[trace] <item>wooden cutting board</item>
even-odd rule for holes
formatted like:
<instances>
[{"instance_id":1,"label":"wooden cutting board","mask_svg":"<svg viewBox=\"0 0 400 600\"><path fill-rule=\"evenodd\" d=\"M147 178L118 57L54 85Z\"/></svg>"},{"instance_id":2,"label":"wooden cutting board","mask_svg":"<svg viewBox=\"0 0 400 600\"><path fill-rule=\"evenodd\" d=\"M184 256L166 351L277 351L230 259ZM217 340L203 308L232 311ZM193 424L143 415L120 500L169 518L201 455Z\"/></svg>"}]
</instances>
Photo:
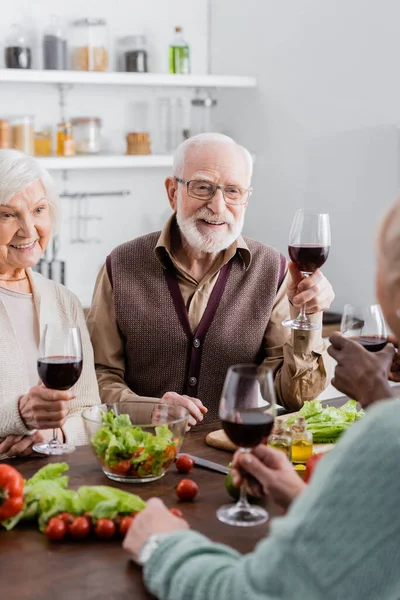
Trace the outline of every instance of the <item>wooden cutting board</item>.
<instances>
[{"instance_id":1,"label":"wooden cutting board","mask_svg":"<svg viewBox=\"0 0 400 600\"><path fill-rule=\"evenodd\" d=\"M210 432L206 437L206 443L210 446L215 448L233 452L237 450L237 448L228 438L222 428L213 432ZM318 453L325 452L333 448L335 444L329 443L324 444L313 444L313 453Z\"/></svg>"}]
</instances>

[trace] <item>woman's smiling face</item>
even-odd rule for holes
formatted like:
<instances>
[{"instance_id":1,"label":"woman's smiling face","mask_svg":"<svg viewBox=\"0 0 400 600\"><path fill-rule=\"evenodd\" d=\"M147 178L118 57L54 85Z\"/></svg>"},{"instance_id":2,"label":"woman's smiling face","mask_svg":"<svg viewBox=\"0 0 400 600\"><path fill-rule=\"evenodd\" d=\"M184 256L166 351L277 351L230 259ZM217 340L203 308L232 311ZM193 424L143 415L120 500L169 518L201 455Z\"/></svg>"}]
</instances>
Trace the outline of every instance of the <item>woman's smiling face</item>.
<instances>
[{"instance_id":1,"label":"woman's smiling face","mask_svg":"<svg viewBox=\"0 0 400 600\"><path fill-rule=\"evenodd\" d=\"M5 273L34 266L39 260L49 242L51 235L51 217L49 204L46 198L45 190L41 180L37 180L22 192L15 195L6 205L0 204L0 273Z\"/></svg>"}]
</instances>

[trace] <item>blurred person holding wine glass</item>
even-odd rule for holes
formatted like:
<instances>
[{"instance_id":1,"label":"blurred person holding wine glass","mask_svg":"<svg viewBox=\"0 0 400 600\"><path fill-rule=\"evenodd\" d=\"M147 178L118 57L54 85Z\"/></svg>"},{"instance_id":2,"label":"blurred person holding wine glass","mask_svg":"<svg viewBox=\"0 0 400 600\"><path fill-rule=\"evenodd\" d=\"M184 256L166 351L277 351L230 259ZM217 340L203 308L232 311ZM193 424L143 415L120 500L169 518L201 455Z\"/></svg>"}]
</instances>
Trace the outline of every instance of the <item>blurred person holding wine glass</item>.
<instances>
[{"instance_id":1,"label":"blurred person holding wine glass","mask_svg":"<svg viewBox=\"0 0 400 600\"><path fill-rule=\"evenodd\" d=\"M34 452L33 445L45 443L46 439L52 439L52 429L60 442L80 444L87 442L80 413L84 408L100 402L94 367L93 353L81 305L76 297L62 285L47 279L32 270L49 244L51 234L57 232L60 217L59 197L51 176L35 159L15 150L0 150L0 329L1 333L0 356L0 458L15 456L28 456ZM45 358L39 349L39 343L45 334L47 324L67 330L72 327L79 327L83 350L66 345L58 347L47 359L56 356L64 363L77 359L83 361L82 374L60 385L52 381L46 382L43 366L38 368L38 359ZM59 364L54 371L60 374L67 364ZM40 384L39 373L45 385Z\"/></svg>"},{"instance_id":2,"label":"blurred person holding wine glass","mask_svg":"<svg viewBox=\"0 0 400 600\"><path fill-rule=\"evenodd\" d=\"M350 373L354 378L354 389L363 388L360 400L366 409L366 415L351 425L331 450L320 459L308 485L298 477L286 455L280 451L262 444L245 453L236 451L233 461L232 478L237 487L246 477L251 494L268 497L284 515L272 521L267 538L245 557L228 546L215 543L203 535L190 530L187 522L170 514L167 507L157 498L150 499L145 510L136 516L124 541L124 547L131 558L143 567L144 581L150 592L160 600L240 600L247 598L254 600L330 599L389 600L399 597L398 548L400 529L398 502L400 495L400 469L398 457L400 452L400 402L387 383L387 375L394 353L393 346L387 344L382 351L370 352L359 343L340 334L333 334L333 354L339 364L339 380L350 382ZM385 319L396 338L400 339L400 200L384 217L379 237L377 280L377 297Z\"/></svg>"},{"instance_id":3,"label":"blurred person holding wine glass","mask_svg":"<svg viewBox=\"0 0 400 600\"><path fill-rule=\"evenodd\" d=\"M285 257L272 247L241 236L245 215L252 196L252 159L249 152L230 138L221 134L207 133L189 138L178 147L174 155L173 172L164 182L172 213L162 230L132 240L114 249L108 257L98 277L88 318L88 325L94 350L99 389L103 401L116 402L135 399L136 395L158 397L164 402L181 403L191 412L191 424L217 420L219 401L227 370L232 364L245 363L263 364L272 369L278 402L290 410L297 410L307 401L316 398L327 386L328 359L321 335L322 311L329 308L334 295L330 284L315 264L309 277L305 278L294 262L287 264ZM292 331L282 325L282 321L296 318L302 305L315 331Z\"/></svg>"}]
</instances>

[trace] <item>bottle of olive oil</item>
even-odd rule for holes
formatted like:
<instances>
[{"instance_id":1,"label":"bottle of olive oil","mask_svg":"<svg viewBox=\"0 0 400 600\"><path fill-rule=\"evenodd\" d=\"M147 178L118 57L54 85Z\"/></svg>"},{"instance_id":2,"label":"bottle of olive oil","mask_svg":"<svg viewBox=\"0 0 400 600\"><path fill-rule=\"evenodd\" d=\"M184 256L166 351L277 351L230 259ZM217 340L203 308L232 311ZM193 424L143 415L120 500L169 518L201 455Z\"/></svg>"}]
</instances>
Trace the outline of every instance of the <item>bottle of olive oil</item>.
<instances>
[{"instance_id":1,"label":"bottle of olive oil","mask_svg":"<svg viewBox=\"0 0 400 600\"><path fill-rule=\"evenodd\" d=\"M310 456L312 455L313 447L313 437L311 432L307 431L306 423L304 417L298 417L291 430L292 440L292 462L295 464L305 464Z\"/></svg>"},{"instance_id":2,"label":"bottle of olive oil","mask_svg":"<svg viewBox=\"0 0 400 600\"><path fill-rule=\"evenodd\" d=\"M284 419L281 417L276 417L273 430L271 434L268 438L268 446L270 446L285 453L289 460L291 460L291 455L292 439L290 433L286 432L285 427Z\"/></svg>"},{"instance_id":3,"label":"bottle of olive oil","mask_svg":"<svg viewBox=\"0 0 400 600\"><path fill-rule=\"evenodd\" d=\"M190 74L190 51L188 45L183 38L183 31L182 27L175 27L175 37L170 46L169 47L169 72L172 74Z\"/></svg>"}]
</instances>

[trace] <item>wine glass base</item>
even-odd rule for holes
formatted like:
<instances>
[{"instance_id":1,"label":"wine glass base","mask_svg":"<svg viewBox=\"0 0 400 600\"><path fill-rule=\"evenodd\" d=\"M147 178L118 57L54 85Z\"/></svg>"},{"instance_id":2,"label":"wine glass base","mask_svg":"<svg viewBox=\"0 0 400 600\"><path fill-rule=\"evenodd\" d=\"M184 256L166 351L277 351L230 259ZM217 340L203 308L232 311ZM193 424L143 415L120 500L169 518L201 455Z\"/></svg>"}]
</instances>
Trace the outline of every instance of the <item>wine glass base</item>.
<instances>
[{"instance_id":1,"label":"wine glass base","mask_svg":"<svg viewBox=\"0 0 400 600\"><path fill-rule=\"evenodd\" d=\"M268 512L262 507L250 505L247 507L242 507L235 505L224 505L218 509L216 513L218 520L229 525L236 526L246 527L259 525L266 522L269 518Z\"/></svg>"},{"instance_id":2,"label":"wine glass base","mask_svg":"<svg viewBox=\"0 0 400 600\"><path fill-rule=\"evenodd\" d=\"M320 324L309 322L311 321L299 321L296 319L287 319L282 322L282 325L289 328L297 330L309 331L320 330L321 328Z\"/></svg>"},{"instance_id":3,"label":"wine glass base","mask_svg":"<svg viewBox=\"0 0 400 600\"><path fill-rule=\"evenodd\" d=\"M64 443L55 444L47 443L42 443L40 444L36 444L33 446L33 450L38 453L51 456L62 455L71 453L75 451L75 447Z\"/></svg>"}]
</instances>

